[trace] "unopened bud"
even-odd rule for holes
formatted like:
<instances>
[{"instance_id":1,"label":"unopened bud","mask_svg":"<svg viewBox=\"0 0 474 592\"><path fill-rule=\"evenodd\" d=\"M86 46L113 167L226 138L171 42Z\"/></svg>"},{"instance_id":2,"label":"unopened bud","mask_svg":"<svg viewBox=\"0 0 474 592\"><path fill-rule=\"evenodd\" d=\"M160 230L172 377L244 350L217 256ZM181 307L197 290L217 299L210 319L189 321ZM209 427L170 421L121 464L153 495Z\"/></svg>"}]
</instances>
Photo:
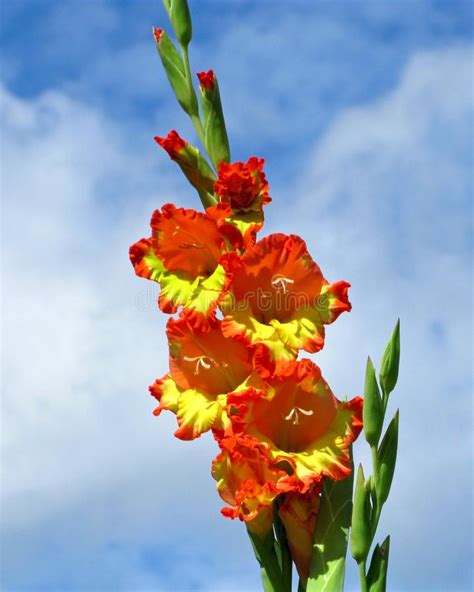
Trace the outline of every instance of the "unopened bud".
<instances>
[{"instance_id":1,"label":"unopened bud","mask_svg":"<svg viewBox=\"0 0 474 592\"><path fill-rule=\"evenodd\" d=\"M177 163L190 183L197 189L199 193L204 192L212 198L214 191L215 176L209 164L199 150L181 138L174 129L165 137L154 137L155 141L167 152L171 159ZM214 198L213 203L217 203Z\"/></svg>"},{"instance_id":2,"label":"unopened bud","mask_svg":"<svg viewBox=\"0 0 474 592\"><path fill-rule=\"evenodd\" d=\"M197 74L200 84L199 88L202 108L202 115L205 141L207 150L216 169L221 162L230 162L230 151L221 102L219 88L217 80L213 71L209 70L208 72L201 72Z\"/></svg>"},{"instance_id":3,"label":"unopened bud","mask_svg":"<svg viewBox=\"0 0 474 592\"><path fill-rule=\"evenodd\" d=\"M163 0L163 3L170 19L179 43L184 46L187 46L191 40L192 36L192 23L187 0Z\"/></svg>"},{"instance_id":4,"label":"unopened bud","mask_svg":"<svg viewBox=\"0 0 474 592\"><path fill-rule=\"evenodd\" d=\"M178 101L185 112L191 115L197 114L198 110L196 98L186 79L185 69L183 61L177 49L165 31L161 29L153 28L153 33L157 49L167 76L173 90Z\"/></svg>"}]
</instances>

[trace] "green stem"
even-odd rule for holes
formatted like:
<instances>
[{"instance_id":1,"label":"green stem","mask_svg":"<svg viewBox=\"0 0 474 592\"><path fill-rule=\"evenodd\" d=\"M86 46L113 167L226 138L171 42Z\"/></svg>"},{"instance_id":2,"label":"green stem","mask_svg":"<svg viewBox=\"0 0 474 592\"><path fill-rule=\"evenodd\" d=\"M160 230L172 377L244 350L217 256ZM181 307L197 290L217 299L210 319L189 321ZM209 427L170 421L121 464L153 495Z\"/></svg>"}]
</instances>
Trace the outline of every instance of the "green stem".
<instances>
[{"instance_id":1,"label":"green stem","mask_svg":"<svg viewBox=\"0 0 474 592\"><path fill-rule=\"evenodd\" d=\"M377 472L378 474L377 467L378 463L377 462L377 447L374 445L372 445L371 448L372 461L372 465L373 473L375 481L377 480Z\"/></svg>"},{"instance_id":2,"label":"green stem","mask_svg":"<svg viewBox=\"0 0 474 592\"><path fill-rule=\"evenodd\" d=\"M383 413L384 418L385 416L389 398L389 393L387 393L383 388L382 391L382 395Z\"/></svg>"},{"instance_id":3,"label":"green stem","mask_svg":"<svg viewBox=\"0 0 474 592\"><path fill-rule=\"evenodd\" d=\"M282 576L277 556L275 550L275 541L272 530L263 540L257 535L247 530L256 558L260 565L261 569L261 574L263 586L265 592L287 592L282 583Z\"/></svg>"},{"instance_id":4,"label":"green stem","mask_svg":"<svg viewBox=\"0 0 474 592\"><path fill-rule=\"evenodd\" d=\"M292 558L288 543L285 527L279 515L279 510L284 500L283 496L274 502L274 525L279 552L277 552L282 573L282 581L284 589L291 592L292 588L292 571L293 567Z\"/></svg>"},{"instance_id":5,"label":"green stem","mask_svg":"<svg viewBox=\"0 0 474 592\"><path fill-rule=\"evenodd\" d=\"M197 115L191 115L190 117L194 127L197 133L202 145L206 151L207 153L207 149L205 139L205 133L199 116ZM212 162L212 161L209 156L209 160Z\"/></svg>"},{"instance_id":6,"label":"green stem","mask_svg":"<svg viewBox=\"0 0 474 592\"><path fill-rule=\"evenodd\" d=\"M193 101L196 106L196 112L189 114L194 127L204 148L207 150L205 139L205 135L204 131L199 115L197 99L193 83L189 57L188 46L181 46L185 71L185 75L189 90L189 91L193 97Z\"/></svg>"},{"instance_id":7,"label":"green stem","mask_svg":"<svg viewBox=\"0 0 474 592\"><path fill-rule=\"evenodd\" d=\"M359 563L358 564L359 574L360 586L361 592L368 592L368 586L366 574L366 563L367 562L363 561Z\"/></svg>"}]
</instances>

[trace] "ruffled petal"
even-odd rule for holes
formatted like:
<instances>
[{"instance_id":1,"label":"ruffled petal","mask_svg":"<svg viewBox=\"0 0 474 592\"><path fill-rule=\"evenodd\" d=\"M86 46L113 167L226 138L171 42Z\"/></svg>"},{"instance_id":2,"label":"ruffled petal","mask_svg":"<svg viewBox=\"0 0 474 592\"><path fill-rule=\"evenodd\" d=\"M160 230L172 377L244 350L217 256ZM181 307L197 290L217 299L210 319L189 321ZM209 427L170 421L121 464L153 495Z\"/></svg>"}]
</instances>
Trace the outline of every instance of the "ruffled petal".
<instances>
[{"instance_id":1,"label":"ruffled petal","mask_svg":"<svg viewBox=\"0 0 474 592\"><path fill-rule=\"evenodd\" d=\"M351 463L349 447L358 436L362 428L362 414L363 398L356 397L349 402L339 402L336 413L332 422L321 436L313 441L304 452L292 453L291 462L301 482L307 484L312 482L315 468L323 475L335 480L346 479L351 473Z\"/></svg>"},{"instance_id":2,"label":"ruffled petal","mask_svg":"<svg viewBox=\"0 0 474 592\"><path fill-rule=\"evenodd\" d=\"M159 401L159 405L153 412L155 416L159 416L164 409L175 413L178 423L178 428L174 435L183 440L193 440L212 428L222 430L225 424L222 422L226 398L222 396L214 396L206 392L193 389L181 389L172 378L170 373L149 387L150 393Z\"/></svg>"},{"instance_id":3,"label":"ruffled petal","mask_svg":"<svg viewBox=\"0 0 474 592\"><path fill-rule=\"evenodd\" d=\"M129 250L129 257L137 275L146 279L159 282L165 270L163 263L157 256L153 247L154 239L142 239L131 246Z\"/></svg>"},{"instance_id":4,"label":"ruffled petal","mask_svg":"<svg viewBox=\"0 0 474 592\"><path fill-rule=\"evenodd\" d=\"M170 354L170 367L171 375L179 387L183 389L195 389L214 395L225 394L232 392L242 384L252 372L251 353L249 349L237 341L227 337L222 333L220 321L216 321L205 331L197 331L185 318L169 320L167 326Z\"/></svg>"},{"instance_id":5,"label":"ruffled petal","mask_svg":"<svg viewBox=\"0 0 474 592\"><path fill-rule=\"evenodd\" d=\"M230 213L230 207L223 203L208 209L209 213L202 214L193 210L179 209L168 203L160 210L155 211L152 218L153 237L140 240L130 248L130 258L137 274L160 283L161 290L157 303L163 312L173 314L182 309L184 315L197 327L205 328L215 317L216 310L229 285L231 278L230 263L236 254L228 251L243 245L243 239L239 231L228 224L224 218ZM228 259L229 263L225 267L220 264L221 259Z\"/></svg>"},{"instance_id":6,"label":"ruffled petal","mask_svg":"<svg viewBox=\"0 0 474 592\"><path fill-rule=\"evenodd\" d=\"M223 431L230 423L225 412L228 394L250 387L252 371L251 351L240 343L226 337L222 334L220 321L216 320L203 330L198 330L184 317L168 320L167 328L170 356L170 373L150 387L150 392L161 402L154 414L159 415L164 408L175 412L179 427L174 436L184 440L191 440L211 429Z\"/></svg>"},{"instance_id":7,"label":"ruffled petal","mask_svg":"<svg viewBox=\"0 0 474 592\"><path fill-rule=\"evenodd\" d=\"M349 447L359 434L362 427L362 399L358 397L348 402L338 401L321 375L319 368L309 360L300 360L288 365L285 372L265 379L267 390L265 394L244 391L237 396L229 396L227 413L232 423L232 429L237 433L246 434L257 439L268 446L270 458L286 469L294 487L303 493L324 476L336 480L346 478L351 472Z\"/></svg>"},{"instance_id":8,"label":"ruffled petal","mask_svg":"<svg viewBox=\"0 0 474 592\"><path fill-rule=\"evenodd\" d=\"M350 287L350 283L343 281L339 281L333 284L325 283L321 290L321 296L316 307L319 313L322 322L326 324L334 322L341 313L351 310L351 305L348 296L348 291Z\"/></svg>"},{"instance_id":9,"label":"ruffled petal","mask_svg":"<svg viewBox=\"0 0 474 592\"><path fill-rule=\"evenodd\" d=\"M214 220L205 214L191 209L176 208L173 204L166 204L161 209L154 212L151 223L157 256L162 260L165 267L168 271L178 271L187 273L194 277L211 275L216 268L223 249L223 239Z\"/></svg>"},{"instance_id":10,"label":"ruffled petal","mask_svg":"<svg viewBox=\"0 0 474 592\"><path fill-rule=\"evenodd\" d=\"M324 345L324 325L333 322L341 312L351 309L348 299L349 283L341 281L331 285L324 278L319 268L309 255L304 241L299 237L293 235L275 234L263 239L246 251L242 257L226 261L225 265L232 278L228 293L221 299L220 306L224 314L224 332L253 346L261 345L268 349L267 357L276 371L301 349L313 353L319 351Z\"/></svg>"},{"instance_id":11,"label":"ruffled petal","mask_svg":"<svg viewBox=\"0 0 474 592\"><path fill-rule=\"evenodd\" d=\"M248 523L252 522L252 530L262 534L272 526L271 510L274 499L283 491L288 490L285 483L286 473L271 463L264 446L257 439L246 436L232 436L221 439L217 438L221 451L212 464L212 474L217 482L217 489L221 498L229 505L222 510L223 515L230 518L237 518ZM282 485L278 482L283 479Z\"/></svg>"},{"instance_id":12,"label":"ruffled petal","mask_svg":"<svg viewBox=\"0 0 474 592\"><path fill-rule=\"evenodd\" d=\"M161 289L158 301L159 308L164 312L170 314L176 313L182 307L186 308L191 305L194 294L199 284L199 278L191 278L185 274L180 272L163 272L159 280Z\"/></svg>"},{"instance_id":13,"label":"ruffled petal","mask_svg":"<svg viewBox=\"0 0 474 592\"><path fill-rule=\"evenodd\" d=\"M247 163L241 162L230 163L220 162L218 170L218 178L214 187L215 192L219 197L221 201L228 204L235 210L245 211L261 209L262 206L269 203L271 199L268 193L269 186L263 171L264 159L261 158L251 157Z\"/></svg>"},{"instance_id":14,"label":"ruffled petal","mask_svg":"<svg viewBox=\"0 0 474 592\"><path fill-rule=\"evenodd\" d=\"M183 440L191 440L196 438L213 427L218 429L222 427L221 420L221 416L225 399L214 397L204 392L200 392L193 389L189 389L182 392L178 398L177 403L177 411L176 413L179 427L174 435Z\"/></svg>"},{"instance_id":15,"label":"ruffled petal","mask_svg":"<svg viewBox=\"0 0 474 592\"><path fill-rule=\"evenodd\" d=\"M159 401L159 405L153 412L155 416L159 416L163 410L169 410L176 413L178 408L178 400L180 393L174 381L168 373L162 378L156 380L154 384L149 387L150 394Z\"/></svg>"},{"instance_id":16,"label":"ruffled petal","mask_svg":"<svg viewBox=\"0 0 474 592\"><path fill-rule=\"evenodd\" d=\"M186 310L182 312L188 319L192 323L197 327L203 324L205 326L208 320L215 317L215 312L220 301L224 295L230 282L230 278L222 266L218 265L212 275L206 278L201 278L196 284L192 295L186 305Z\"/></svg>"}]
</instances>

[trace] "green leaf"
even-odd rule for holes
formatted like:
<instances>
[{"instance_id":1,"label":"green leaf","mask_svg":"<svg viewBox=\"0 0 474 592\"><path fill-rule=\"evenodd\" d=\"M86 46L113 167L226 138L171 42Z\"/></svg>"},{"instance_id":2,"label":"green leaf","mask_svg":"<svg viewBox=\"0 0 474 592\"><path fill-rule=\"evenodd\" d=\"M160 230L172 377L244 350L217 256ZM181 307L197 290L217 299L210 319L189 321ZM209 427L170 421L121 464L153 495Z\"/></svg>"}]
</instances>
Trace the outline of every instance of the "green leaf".
<instances>
[{"instance_id":1,"label":"green leaf","mask_svg":"<svg viewBox=\"0 0 474 592\"><path fill-rule=\"evenodd\" d=\"M352 514L351 533L351 552L354 559L359 563L366 560L370 547L372 539L372 531L370 517L370 489L366 487L364 474L362 465L359 466L354 496L354 501Z\"/></svg>"},{"instance_id":2,"label":"green leaf","mask_svg":"<svg viewBox=\"0 0 474 592\"><path fill-rule=\"evenodd\" d=\"M383 425L384 413L383 405L378 386L374 367L369 356L367 362L364 393L363 416L363 421L365 438L371 446L377 446L379 441Z\"/></svg>"},{"instance_id":3,"label":"green leaf","mask_svg":"<svg viewBox=\"0 0 474 592\"><path fill-rule=\"evenodd\" d=\"M386 584L388 565L390 541L390 536L387 537L380 547L378 544L375 548L368 574L367 578L369 587L369 592L386 592Z\"/></svg>"},{"instance_id":4,"label":"green leaf","mask_svg":"<svg viewBox=\"0 0 474 592\"><path fill-rule=\"evenodd\" d=\"M383 505L387 499L389 494L394 473L396 462L398 442L399 410L398 410L390 423L384 436L377 454L377 472L376 493L378 502Z\"/></svg>"},{"instance_id":5,"label":"green leaf","mask_svg":"<svg viewBox=\"0 0 474 592\"><path fill-rule=\"evenodd\" d=\"M349 478L341 481L332 481L326 478L324 481L313 546L313 552L306 592L342 592L344 587L345 569L348 539L348 534L351 518L352 502L353 470Z\"/></svg>"},{"instance_id":6,"label":"green leaf","mask_svg":"<svg viewBox=\"0 0 474 592\"><path fill-rule=\"evenodd\" d=\"M398 319L391 337L386 347L382 357L380 373L380 381L383 392L387 396L392 392L397 382L399 369L400 351L400 322Z\"/></svg>"},{"instance_id":7,"label":"green leaf","mask_svg":"<svg viewBox=\"0 0 474 592\"><path fill-rule=\"evenodd\" d=\"M377 544L374 549L371 560L369 569L367 575L367 579L368 585L376 579L380 570L380 561L381 557L380 552L380 546L381 545Z\"/></svg>"}]
</instances>

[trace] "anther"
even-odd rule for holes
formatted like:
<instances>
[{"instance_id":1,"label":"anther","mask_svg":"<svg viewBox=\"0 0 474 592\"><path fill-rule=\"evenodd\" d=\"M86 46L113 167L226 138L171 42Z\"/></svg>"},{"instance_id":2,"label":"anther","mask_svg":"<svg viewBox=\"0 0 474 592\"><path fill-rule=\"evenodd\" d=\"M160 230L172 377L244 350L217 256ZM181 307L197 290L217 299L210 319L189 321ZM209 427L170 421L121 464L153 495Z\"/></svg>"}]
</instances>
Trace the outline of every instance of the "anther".
<instances>
[{"instance_id":1,"label":"anther","mask_svg":"<svg viewBox=\"0 0 474 592\"><path fill-rule=\"evenodd\" d=\"M295 281L290 278L288 278L282 275L277 275L272 278L271 283L272 287L276 289L281 290L286 293L288 284L293 284L294 282Z\"/></svg>"},{"instance_id":2,"label":"anther","mask_svg":"<svg viewBox=\"0 0 474 592\"><path fill-rule=\"evenodd\" d=\"M194 374L197 375L199 374L201 367L207 370L211 368L213 365L217 365L215 361L211 358L207 356L200 356L192 357L184 356L183 359L188 362L196 362Z\"/></svg>"},{"instance_id":3,"label":"anther","mask_svg":"<svg viewBox=\"0 0 474 592\"><path fill-rule=\"evenodd\" d=\"M300 413L306 416L310 416L314 414L313 410L306 410L298 407L294 407L288 414L288 415L284 417L285 420L290 421L295 425L299 425L299 415Z\"/></svg>"},{"instance_id":4,"label":"anther","mask_svg":"<svg viewBox=\"0 0 474 592\"><path fill-rule=\"evenodd\" d=\"M195 248L200 249L204 248L202 244L198 243L193 243L186 242L179 244L180 249L181 248L188 249Z\"/></svg>"}]
</instances>

